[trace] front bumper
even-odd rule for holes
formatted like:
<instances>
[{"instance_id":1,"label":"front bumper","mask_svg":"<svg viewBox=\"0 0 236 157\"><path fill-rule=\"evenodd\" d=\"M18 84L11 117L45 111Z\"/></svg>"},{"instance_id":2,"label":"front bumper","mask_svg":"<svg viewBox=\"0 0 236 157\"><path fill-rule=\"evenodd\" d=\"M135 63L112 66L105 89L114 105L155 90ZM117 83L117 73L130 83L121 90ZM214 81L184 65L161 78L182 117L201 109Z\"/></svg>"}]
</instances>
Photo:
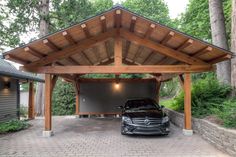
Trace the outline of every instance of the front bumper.
<instances>
[{"instance_id":1,"label":"front bumper","mask_svg":"<svg viewBox=\"0 0 236 157\"><path fill-rule=\"evenodd\" d=\"M170 133L169 127L170 125L168 121L167 123L163 123L158 125L143 125L127 124L122 124L121 129L121 133L124 134L128 134L133 135L131 134L146 135L168 135L169 131Z\"/></svg>"}]
</instances>

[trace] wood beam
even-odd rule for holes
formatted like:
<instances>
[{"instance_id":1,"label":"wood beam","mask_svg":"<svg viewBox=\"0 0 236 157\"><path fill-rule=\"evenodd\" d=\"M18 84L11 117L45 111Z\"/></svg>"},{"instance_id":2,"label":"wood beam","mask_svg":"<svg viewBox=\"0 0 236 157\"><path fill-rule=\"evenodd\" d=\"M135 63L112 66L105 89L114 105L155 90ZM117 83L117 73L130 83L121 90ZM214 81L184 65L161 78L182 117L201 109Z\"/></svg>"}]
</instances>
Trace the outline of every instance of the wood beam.
<instances>
[{"instance_id":1,"label":"wood beam","mask_svg":"<svg viewBox=\"0 0 236 157\"><path fill-rule=\"evenodd\" d=\"M193 44L194 41L191 39L189 39L187 40L176 49L177 51L181 51L185 49L187 47Z\"/></svg>"},{"instance_id":2,"label":"wood beam","mask_svg":"<svg viewBox=\"0 0 236 157\"><path fill-rule=\"evenodd\" d=\"M144 39L124 29L121 29L120 32L121 32L121 36L131 41L136 42L136 43L149 48L158 52L166 56L170 57L188 64L196 64L194 65L201 64L207 64L207 63L197 58L195 58L181 52L177 51L173 49L158 43L152 41L147 39Z\"/></svg>"},{"instance_id":3,"label":"wood beam","mask_svg":"<svg viewBox=\"0 0 236 157\"><path fill-rule=\"evenodd\" d=\"M121 10L119 9L115 11L115 28L120 28L121 26Z\"/></svg>"},{"instance_id":4,"label":"wood beam","mask_svg":"<svg viewBox=\"0 0 236 157\"><path fill-rule=\"evenodd\" d=\"M51 76L53 75L50 74L45 74L45 131L51 131L52 128L51 123L52 116L51 113L52 103L51 105L52 94L51 90L52 84Z\"/></svg>"},{"instance_id":5,"label":"wood beam","mask_svg":"<svg viewBox=\"0 0 236 157\"><path fill-rule=\"evenodd\" d=\"M76 44L76 42L72 37L67 31L63 31L65 32L62 32L63 37L71 44L74 45L72 44Z\"/></svg>"},{"instance_id":6,"label":"wood beam","mask_svg":"<svg viewBox=\"0 0 236 157\"><path fill-rule=\"evenodd\" d=\"M34 82L30 81L29 84L29 89L28 104L28 119L34 119L35 118L34 105L35 107L34 102Z\"/></svg>"},{"instance_id":7,"label":"wood beam","mask_svg":"<svg viewBox=\"0 0 236 157\"><path fill-rule=\"evenodd\" d=\"M112 74L133 73L174 73L193 72L201 72L210 71L214 69L213 66L209 65L158 65L146 66L138 65L140 66L134 65L136 66L129 65L131 66L126 66L120 65L122 66L53 66L33 67L21 67L20 69L25 71L37 73L41 73L62 74L82 74L97 73Z\"/></svg>"},{"instance_id":8,"label":"wood beam","mask_svg":"<svg viewBox=\"0 0 236 157\"><path fill-rule=\"evenodd\" d=\"M61 49L58 47L52 42L48 39L44 39L43 42L44 44L52 50L54 51L58 51Z\"/></svg>"},{"instance_id":9,"label":"wood beam","mask_svg":"<svg viewBox=\"0 0 236 157\"><path fill-rule=\"evenodd\" d=\"M50 63L54 62L61 59L66 58L74 54L82 51L89 48L94 45L105 41L109 38L113 37L116 32L115 33L115 29L112 29L106 32L90 38L86 39L83 40L76 44L72 45L54 53L50 54L49 55L42 58L41 59L26 65L27 66L39 66L46 65Z\"/></svg>"},{"instance_id":10,"label":"wood beam","mask_svg":"<svg viewBox=\"0 0 236 157\"><path fill-rule=\"evenodd\" d=\"M198 57L204 54L212 51L212 47L207 46L207 47L204 48L196 52L191 56L195 57Z\"/></svg>"},{"instance_id":11,"label":"wood beam","mask_svg":"<svg viewBox=\"0 0 236 157\"><path fill-rule=\"evenodd\" d=\"M107 30L107 25L106 18L104 15L100 17L101 24L102 30L102 31L104 34ZM105 44L106 53L108 58L110 58L109 49L109 45L108 41L105 41L104 45Z\"/></svg>"},{"instance_id":12,"label":"wood beam","mask_svg":"<svg viewBox=\"0 0 236 157\"><path fill-rule=\"evenodd\" d=\"M31 62L25 59L20 58L11 54L6 54L8 55L5 55L4 59L5 57L5 59L13 61L18 63L21 64L26 65L24 64L28 64Z\"/></svg>"},{"instance_id":13,"label":"wood beam","mask_svg":"<svg viewBox=\"0 0 236 157\"><path fill-rule=\"evenodd\" d=\"M232 56L229 54L224 54L220 56L219 56L207 61L208 63L213 64L223 61L231 59Z\"/></svg>"},{"instance_id":14,"label":"wood beam","mask_svg":"<svg viewBox=\"0 0 236 157\"><path fill-rule=\"evenodd\" d=\"M129 30L130 32L134 32L136 22L137 18L138 17L132 16ZM130 41L126 41L126 47L124 55L124 58L128 58L127 57L131 43Z\"/></svg>"},{"instance_id":15,"label":"wood beam","mask_svg":"<svg viewBox=\"0 0 236 157\"><path fill-rule=\"evenodd\" d=\"M184 89L184 115L185 113L184 119L185 117L185 122L184 129L189 130L193 129L192 128L191 123L191 74L189 73L185 73Z\"/></svg>"},{"instance_id":16,"label":"wood beam","mask_svg":"<svg viewBox=\"0 0 236 157\"><path fill-rule=\"evenodd\" d=\"M117 66L121 66L122 64L122 41L120 37L119 36L115 38L114 53L114 64Z\"/></svg>"},{"instance_id":17,"label":"wood beam","mask_svg":"<svg viewBox=\"0 0 236 157\"><path fill-rule=\"evenodd\" d=\"M143 38L146 39L148 39L152 33L156 26L154 25L156 24L150 24L150 25ZM143 46L139 46L139 47L132 60L133 60L134 63L135 61L138 57L139 57L141 53L144 49L144 47Z\"/></svg>"},{"instance_id":18,"label":"wood beam","mask_svg":"<svg viewBox=\"0 0 236 157\"><path fill-rule=\"evenodd\" d=\"M174 32L170 31L162 40L160 43L164 45L176 34Z\"/></svg>"},{"instance_id":19,"label":"wood beam","mask_svg":"<svg viewBox=\"0 0 236 157\"><path fill-rule=\"evenodd\" d=\"M41 58L45 56L45 55L42 54L38 51L30 47L26 47L25 46L24 51L29 53L34 56L40 59Z\"/></svg>"}]
</instances>

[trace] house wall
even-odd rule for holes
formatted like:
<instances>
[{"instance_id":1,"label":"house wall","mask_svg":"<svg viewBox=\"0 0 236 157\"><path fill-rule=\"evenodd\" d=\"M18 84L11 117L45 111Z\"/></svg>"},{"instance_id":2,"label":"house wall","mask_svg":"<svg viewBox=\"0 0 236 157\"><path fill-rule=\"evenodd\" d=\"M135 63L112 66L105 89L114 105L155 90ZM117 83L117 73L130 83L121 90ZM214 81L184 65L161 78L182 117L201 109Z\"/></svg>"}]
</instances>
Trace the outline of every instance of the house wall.
<instances>
[{"instance_id":1,"label":"house wall","mask_svg":"<svg viewBox=\"0 0 236 157\"><path fill-rule=\"evenodd\" d=\"M6 121L11 119L18 118L19 112L19 98L18 94L19 88L18 80L7 77L0 76L0 122ZM10 88L8 89L4 87L5 82L10 82Z\"/></svg>"},{"instance_id":2,"label":"house wall","mask_svg":"<svg viewBox=\"0 0 236 157\"><path fill-rule=\"evenodd\" d=\"M130 98L144 98L148 97L151 98L155 98L156 94L156 82L154 81L149 81L147 82L120 82L119 84L119 88L116 87L116 83L114 82L94 82L80 83L80 112L81 114L86 113L112 113L120 112L120 110L116 107L123 105L124 105L125 101Z\"/></svg>"}]
</instances>

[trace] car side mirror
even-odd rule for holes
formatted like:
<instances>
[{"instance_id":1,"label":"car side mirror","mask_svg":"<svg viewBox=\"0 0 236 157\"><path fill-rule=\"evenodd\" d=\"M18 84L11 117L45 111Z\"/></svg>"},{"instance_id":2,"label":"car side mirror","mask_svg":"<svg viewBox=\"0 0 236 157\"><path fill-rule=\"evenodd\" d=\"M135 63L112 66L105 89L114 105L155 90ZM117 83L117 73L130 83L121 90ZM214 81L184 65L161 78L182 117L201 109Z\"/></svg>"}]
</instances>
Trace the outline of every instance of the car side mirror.
<instances>
[{"instance_id":1,"label":"car side mirror","mask_svg":"<svg viewBox=\"0 0 236 157\"><path fill-rule=\"evenodd\" d=\"M119 109L123 109L125 107L121 106L116 107Z\"/></svg>"}]
</instances>

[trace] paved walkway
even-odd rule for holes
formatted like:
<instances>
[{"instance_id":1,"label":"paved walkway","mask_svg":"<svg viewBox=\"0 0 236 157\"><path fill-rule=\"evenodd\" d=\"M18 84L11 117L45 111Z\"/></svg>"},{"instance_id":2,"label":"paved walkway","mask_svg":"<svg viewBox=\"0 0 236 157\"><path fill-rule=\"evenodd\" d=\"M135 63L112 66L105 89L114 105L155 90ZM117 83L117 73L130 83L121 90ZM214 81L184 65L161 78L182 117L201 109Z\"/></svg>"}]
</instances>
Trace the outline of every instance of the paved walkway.
<instances>
[{"instance_id":1,"label":"paved walkway","mask_svg":"<svg viewBox=\"0 0 236 157\"><path fill-rule=\"evenodd\" d=\"M182 135L182 130L172 125L170 135L166 137L150 136L147 137L143 136L122 136L120 133L120 119L78 119L70 117L53 117L53 128L55 135L50 138L43 138L42 133L44 121L41 119L30 121L33 125L32 127L26 130L11 134L0 136L0 157L54 157L99 156L103 157L105 156L109 157L128 156L126 157L137 156L170 157L225 157L229 156L221 152L205 141L199 136L195 134L193 136L189 137Z\"/></svg>"}]
</instances>

